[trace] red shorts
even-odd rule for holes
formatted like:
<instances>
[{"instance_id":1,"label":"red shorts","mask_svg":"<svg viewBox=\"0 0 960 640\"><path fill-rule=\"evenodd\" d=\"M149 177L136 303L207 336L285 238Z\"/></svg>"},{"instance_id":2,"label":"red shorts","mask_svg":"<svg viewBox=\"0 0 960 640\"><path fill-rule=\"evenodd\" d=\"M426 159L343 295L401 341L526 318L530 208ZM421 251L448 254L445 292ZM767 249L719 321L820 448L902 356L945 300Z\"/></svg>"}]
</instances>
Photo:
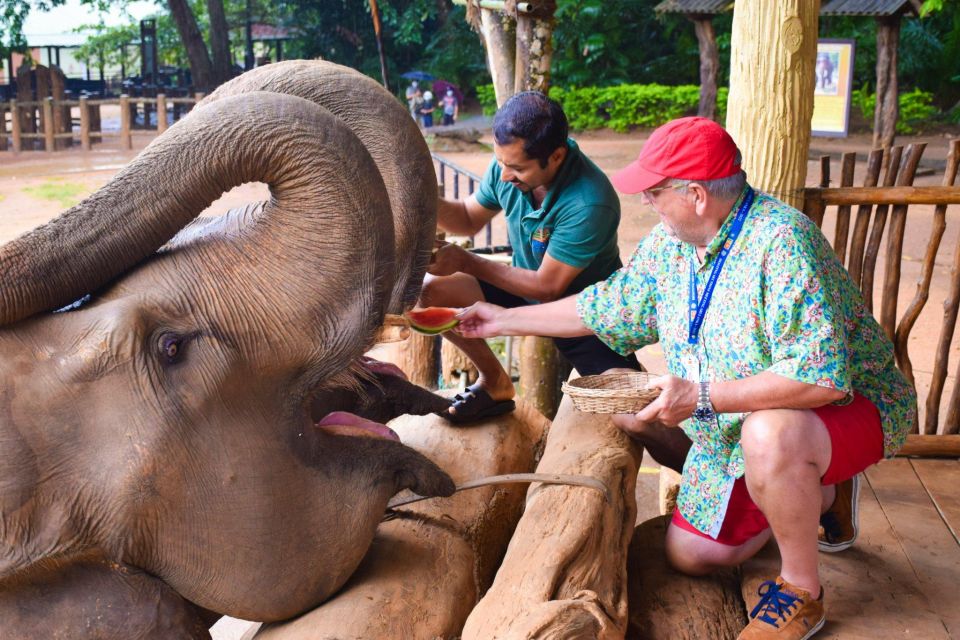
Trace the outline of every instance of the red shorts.
<instances>
[{"instance_id":1,"label":"red shorts","mask_svg":"<svg viewBox=\"0 0 960 640\"><path fill-rule=\"evenodd\" d=\"M866 398L857 392L852 403L844 406L830 405L812 409L826 425L832 444L832 454L829 466L820 483L825 486L839 483L852 477L880 460L883 456L883 436L878 409ZM738 546L751 539L769 527L768 521L749 495L744 476L734 483L722 526L716 541L729 546ZM714 539L692 526L680 513L675 510L672 517L672 525L705 538Z\"/></svg>"}]
</instances>

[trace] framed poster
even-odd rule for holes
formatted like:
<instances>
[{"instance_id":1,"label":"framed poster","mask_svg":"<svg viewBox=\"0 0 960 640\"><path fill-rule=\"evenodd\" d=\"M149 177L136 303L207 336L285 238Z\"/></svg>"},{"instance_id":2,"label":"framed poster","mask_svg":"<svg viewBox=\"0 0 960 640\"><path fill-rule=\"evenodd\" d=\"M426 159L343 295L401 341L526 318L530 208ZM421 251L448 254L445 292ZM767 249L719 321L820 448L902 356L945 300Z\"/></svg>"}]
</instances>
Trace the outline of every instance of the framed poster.
<instances>
[{"instance_id":1,"label":"framed poster","mask_svg":"<svg viewBox=\"0 0 960 640\"><path fill-rule=\"evenodd\" d=\"M814 107L812 121L812 132L813 136L846 137L848 132L852 84L854 52L854 40L822 39L818 41L815 72Z\"/></svg>"}]
</instances>

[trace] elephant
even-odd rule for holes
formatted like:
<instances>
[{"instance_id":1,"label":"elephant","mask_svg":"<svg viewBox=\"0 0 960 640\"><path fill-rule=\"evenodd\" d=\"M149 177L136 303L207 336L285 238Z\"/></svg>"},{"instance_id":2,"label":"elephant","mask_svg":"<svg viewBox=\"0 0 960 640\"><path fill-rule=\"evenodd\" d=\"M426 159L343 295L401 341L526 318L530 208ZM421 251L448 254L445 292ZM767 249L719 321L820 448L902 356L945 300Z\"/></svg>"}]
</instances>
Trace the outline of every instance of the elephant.
<instances>
[{"instance_id":1,"label":"elephant","mask_svg":"<svg viewBox=\"0 0 960 640\"><path fill-rule=\"evenodd\" d=\"M436 214L436 182L427 146L401 103L365 76L331 63L296 61L249 73L227 84L157 138L103 188L58 218L0 247L0 615L4 638L202 638L219 614L265 621L283 620L313 608L343 585L363 558L390 497L406 487L421 495L450 495L455 489L449 475L378 422L410 409L430 412L447 402L365 366L360 357L371 347L385 313L412 305L429 255ZM268 184L271 200L232 210L218 218L192 220L225 190L252 180ZM353 96L353 113L340 116L342 96Z\"/></svg>"}]
</instances>

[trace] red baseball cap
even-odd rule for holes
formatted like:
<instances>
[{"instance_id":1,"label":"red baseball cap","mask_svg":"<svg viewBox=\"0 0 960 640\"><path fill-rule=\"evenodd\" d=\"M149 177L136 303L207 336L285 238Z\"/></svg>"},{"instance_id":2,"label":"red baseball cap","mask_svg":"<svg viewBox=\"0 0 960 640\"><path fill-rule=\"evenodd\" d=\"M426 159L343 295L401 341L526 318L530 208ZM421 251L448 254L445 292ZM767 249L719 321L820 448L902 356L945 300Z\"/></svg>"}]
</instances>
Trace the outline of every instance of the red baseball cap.
<instances>
[{"instance_id":1,"label":"red baseball cap","mask_svg":"<svg viewBox=\"0 0 960 640\"><path fill-rule=\"evenodd\" d=\"M690 180L711 180L729 177L740 171L737 146L727 131L711 119L700 117L686 117L673 120L655 129L644 145L637 159L612 177L612 183L621 193L632 194L649 189L667 178Z\"/></svg>"}]
</instances>

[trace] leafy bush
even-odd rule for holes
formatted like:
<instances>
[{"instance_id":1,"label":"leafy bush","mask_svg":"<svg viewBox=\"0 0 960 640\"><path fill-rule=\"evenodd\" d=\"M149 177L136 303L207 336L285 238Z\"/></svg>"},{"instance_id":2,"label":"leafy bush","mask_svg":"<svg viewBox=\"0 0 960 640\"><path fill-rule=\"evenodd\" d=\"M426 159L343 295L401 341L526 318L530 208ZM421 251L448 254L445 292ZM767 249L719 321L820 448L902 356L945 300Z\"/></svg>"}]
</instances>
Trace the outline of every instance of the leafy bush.
<instances>
[{"instance_id":1,"label":"leafy bush","mask_svg":"<svg viewBox=\"0 0 960 640\"><path fill-rule=\"evenodd\" d=\"M566 89L555 87L550 88L550 97L558 101L566 114L572 129L583 130L608 127L619 132L625 132L631 127L655 127L675 118L695 114L699 104L699 87L694 85L668 86L656 84L644 85L626 84L612 87L586 87ZM485 115L492 115L497 110L493 84L476 87L477 94ZM729 91L725 86L718 89L717 113L721 122L725 116Z\"/></svg>"},{"instance_id":2,"label":"leafy bush","mask_svg":"<svg viewBox=\"0 0 960 640\"><path fill-rule=\"evenodd\" d=\"M907 93L900 93L898 97L899 109L899 114L896 126L896 133L907 135L915 134L922 127L940 114L939 110L933 104L933 94L916 89ZM877 95L869 93L869 87L865 86L853 91L853 102L859 107L864 118L869 121L873 121Z\"/></svg>"},{"instance_id":3,"label":"leafy bush","mask_svg":"<svg viewBox=\"0 0 960 640\"><path fill-rule=\"evenodd\" d=\"M493 115L497 111L497 106L494 85L492 84L478 85L475 87L478 100L482 107L482 111L484 115L489 116Z\"/></svg>"}]
</instances>

